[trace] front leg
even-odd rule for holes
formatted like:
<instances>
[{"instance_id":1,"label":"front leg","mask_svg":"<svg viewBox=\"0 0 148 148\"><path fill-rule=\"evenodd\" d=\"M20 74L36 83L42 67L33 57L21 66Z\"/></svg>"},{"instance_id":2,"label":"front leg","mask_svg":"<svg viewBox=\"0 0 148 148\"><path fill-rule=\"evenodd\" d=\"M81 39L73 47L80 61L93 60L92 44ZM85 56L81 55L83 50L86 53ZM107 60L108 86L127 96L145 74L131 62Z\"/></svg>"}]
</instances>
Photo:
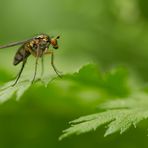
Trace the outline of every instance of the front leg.
<instances>
[{"instance_id":1,"label":"front leg","mask_svg":"<svg viewBox=\"0 0 148 148\"><path fill-rule=\"evenodd\" d=\"M54 52L52 51L47 51L43 54L51 54L51 64L54 70L59 77L62 78L62 76L58 73L60 73L57 69L54 64Z\"/></svg>"}]
</instances>

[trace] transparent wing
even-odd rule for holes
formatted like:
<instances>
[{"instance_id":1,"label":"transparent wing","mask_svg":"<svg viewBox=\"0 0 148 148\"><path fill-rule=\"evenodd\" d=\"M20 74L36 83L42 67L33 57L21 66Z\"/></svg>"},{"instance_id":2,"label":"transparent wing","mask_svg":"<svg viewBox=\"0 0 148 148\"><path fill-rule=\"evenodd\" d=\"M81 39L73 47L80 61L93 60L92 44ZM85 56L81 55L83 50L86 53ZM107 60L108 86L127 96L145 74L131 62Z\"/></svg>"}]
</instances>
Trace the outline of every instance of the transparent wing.
<instances>
[{"instance_id":1,"label":"transparent wing","mask_svg":"<svg viewBox=\"0 0 148 148\"><path fill-rule=\"evenodd\" d=\"M19 45L23 44L32 40L33 38L25 40L22 41L14 42L4 45L0 46L0 49L6 48Z\"/></svg>"}]
</instances>

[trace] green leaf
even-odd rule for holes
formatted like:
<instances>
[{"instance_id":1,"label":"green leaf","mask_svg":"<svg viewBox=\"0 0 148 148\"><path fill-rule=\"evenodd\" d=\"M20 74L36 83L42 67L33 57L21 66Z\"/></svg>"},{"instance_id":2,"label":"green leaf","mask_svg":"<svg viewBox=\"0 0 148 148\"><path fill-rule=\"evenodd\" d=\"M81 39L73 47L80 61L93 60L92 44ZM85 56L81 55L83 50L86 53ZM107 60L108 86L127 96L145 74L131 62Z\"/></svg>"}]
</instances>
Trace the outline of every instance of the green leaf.
<instances>
[{"instance_id":1,"label":"green leaf","mask_svg":"<svg viewBox=\"0 0 148 148\"><path fill-rule=\"evenodd\" d=\"M101 73L97 65L93 64L88 64L81 67L79 71L72 74L67 74L63 75L62 79L61 79L56 76L47 76L42 79L43 80L37 79L36 78L36 82L43 82L39 84L47 87L49 83L50 85L49 91L54 90L53 92L50 92L52 95L55 90L56 94L55 95L57 99L57 95L58 97L57 91L59 91L63 92L64 96L63 97L68 99L73 97L75 101L76 99L83 100L89 100L93 102L93 100L103 101L103 98L107 98L107 96L113 97L111 98L118 97L127 96L129 93L129 88L127 82L127 73L125 69L119 68L113 70L109 72L103 73ZM0 103L2 103L8 100L14 96L16 97L16 100L19 100L23 95L28 90L31 85L31 80L27 78L23 78L19 80L19 81L14 87L10 86L15 82L11 81L6 83L1 86L0 91ZM38 86L35 83L34 87ZM59 97L62 97L62 94L60 94ZM116 86L114 85L118 85L118 87ZM89 104L90 106L90 101Z\"/></svg>"},{"instance_id":2,"label":"green leaf","mask_svg":"<svg viewBox=\"0 0 148 148\"><path fill-rule=\"evenodd\" d=\"M26 79L22 78L23 79L20 79L18 83L14 86L13 85L15 81L15 80L8 82L4 84L0 87L0 103L4 103L6 101L10 99L11 99L14 95L17 101L23 96L23 95L32 85L32 83L30 79ZM47 79L47 77L44 77L42 80L38 78L36 79L34 83L41 82L41 84L45 86L46 88L48 84L51 80L56 79L52 77L51 77Z\"/></svg>"},{"instance_id":3,"label":"green leaf","mask_svg":"<svg viewBox=\"0 0 148 148\"><path fill-rule=\"evenodd\" d=\"M31 85L30 81L25 81L25 80L20 82L14 86L11 85L14 84L14 81L11 81L3 85L0 89L0 103L2 103L8 100L14 96L15 94L16 96L16 100L19 100L24 93L24 92L28 90Z\"/></svg>"},{"instance_id":4,"label":"green leaf","mask_svg":"<svg viewBox=\"0 0 148 148\"><path fill-rule=\"evenodd\" d=\"M128 81L128 73L126 69L124 68L119 67L110 71L106 72L101 72L98 67L97 65L93 64L89 64L84 66L78 71L80 72L75 73L72 75L66 75L65 78L72 80L78 83L78 84L82 84L88 86L92 88L97 88L99 92L100 90L104 91L105 95L107 95L117 97L124 97L129 95L130 93L130 91Z\"/></svg>"},{"instance_id":5,"label":"green leaf","mask_svg":"<svg viewBox=\"0 0 148 148\"><path fill-rule=\"evenodd\" d=\"M113 101L109 101L100 105L100 108L108 110L106 111L101 113L89 115L89 116L80 117L80 118L71 122L70 121L71 126L69 129L65 130L63 135L58 139L62 140L64 138L74 134L76 134L76 135L88 132L95 130L102 125L107 124L107 129L104 136L107 136L114 133L119 131L120 133L121 134L131 127L132 125L135 127L141 121L148 118L148 94L144 93L139 93L133 95L128 98L115 100Z\"/></svg>"}]
</instances>

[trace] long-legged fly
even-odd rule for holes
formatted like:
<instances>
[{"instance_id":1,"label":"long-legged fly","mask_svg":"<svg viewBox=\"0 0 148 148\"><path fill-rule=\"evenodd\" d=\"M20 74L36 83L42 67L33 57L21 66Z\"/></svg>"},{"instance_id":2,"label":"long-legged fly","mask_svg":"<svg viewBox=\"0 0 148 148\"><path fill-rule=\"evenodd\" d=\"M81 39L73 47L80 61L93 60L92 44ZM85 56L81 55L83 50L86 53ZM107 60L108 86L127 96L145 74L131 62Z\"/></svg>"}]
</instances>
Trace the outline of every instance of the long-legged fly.
<instances>
[{"instance_id":1,"label":"long-legged fly","mask_svg":"<svg viewBox=\"0 0 148 148\"><path fill-rule=\"evenodd\" d=\"M5 48L11 47L14 46L21 45L19 49L17 51L14 57L13 65L16 65L22 62L22 66L13 85L17 84L18 81L21 75L25 65L27 61L27 58L31 55L33 55L36 59L35 64L35 68L34 75L32 80L32 84L34 81L36 76L38 60L40 57L42 60L42 75L43 73L43 56L46 54L50 54L51 56L51 64L54 70L59 77L61 77L61 76L56 68L54 64L54 52L50 50L49 49L50 43L54 49L58 49L58 44L57 39L61 38L59 37L61 36L54 37L50 37L50 36L45 34L41 34L41 35L36 36L30 39L25 40L23 41L15 42L5 45L0 46L0 49Z\"/></svg>"}]
</instances>

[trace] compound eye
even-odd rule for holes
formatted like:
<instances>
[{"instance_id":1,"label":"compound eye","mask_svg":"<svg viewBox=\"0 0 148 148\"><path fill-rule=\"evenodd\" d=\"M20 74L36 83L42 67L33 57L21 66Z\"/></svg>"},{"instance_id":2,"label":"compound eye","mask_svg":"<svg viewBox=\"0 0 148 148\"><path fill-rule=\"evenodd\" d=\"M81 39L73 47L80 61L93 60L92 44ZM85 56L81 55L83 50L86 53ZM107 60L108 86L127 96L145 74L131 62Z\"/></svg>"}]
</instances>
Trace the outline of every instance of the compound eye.
<instances>
[{"instance_id":1,"label":"compound eye","mask_svg":"<svg viewBox=\"0 0 148 148\"><path fill-rule=\"evenodd\" d=\"M56 39L51 39L51 43L54 47L57 43Z\"/></svg>"}]
</instances>

